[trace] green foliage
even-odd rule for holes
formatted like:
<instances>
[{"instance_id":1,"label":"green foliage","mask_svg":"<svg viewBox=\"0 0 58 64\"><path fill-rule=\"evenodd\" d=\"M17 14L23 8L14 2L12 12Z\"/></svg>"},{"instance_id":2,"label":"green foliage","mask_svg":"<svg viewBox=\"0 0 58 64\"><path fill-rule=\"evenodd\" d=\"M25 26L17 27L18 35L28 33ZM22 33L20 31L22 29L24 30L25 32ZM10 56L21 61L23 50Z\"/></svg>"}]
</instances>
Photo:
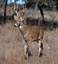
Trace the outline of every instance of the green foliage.
<instances>
[{"instance_id":1,"label":"green foliage","mask_svg":"<svg viewBox=\"0 0 58 64\"><path fill-rule=\"evenodd\" d=\"M42 0L40 1L44 4L45 3L52 3L54 1L52 0Z\"/></svg>"}]
</instances>

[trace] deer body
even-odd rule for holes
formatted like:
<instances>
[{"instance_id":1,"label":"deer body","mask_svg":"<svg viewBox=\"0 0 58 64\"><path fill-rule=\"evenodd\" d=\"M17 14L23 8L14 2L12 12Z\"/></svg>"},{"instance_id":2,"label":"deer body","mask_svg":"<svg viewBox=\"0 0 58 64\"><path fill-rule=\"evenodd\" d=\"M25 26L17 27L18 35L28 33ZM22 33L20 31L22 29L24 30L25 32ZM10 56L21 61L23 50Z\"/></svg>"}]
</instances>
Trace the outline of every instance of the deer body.
<instances>
[{"instance_id":1,"label":"deer body","mask_svg":"<svg viewBox=\"0 0 58 64\"><path fill-rule=\"evenodd\" d=\"M30 43L33 41L42 40L43 38L44 33L44 29L40 26L32 25L34 26L30 25L21 25L20 28L21 26L20 30L22 31L23 35L25 38L26 39L29 41L30 41Z\"/></svg>"},{"instance_id":2,"label":"deer body","mask_svg":"<svg viewBox=\"0 0 58 64\"><path fill-rule=\"evenodd\" d=\"M42 46L43 48L43 43L42 42L44 34L44 30L43 26L39 25L37 25L33 24L35 25L28 24L30 25L24 24L24 19L25 21L24 16L19 15L19 17L18 21L16 21L17 23L15 25L16 27L20 27L19 28L22 33L21 33L24 38L24 39L26 43L24 46L24 54L25 58L29 59L28 58L28 53L29 43L30 45L32 41L37 41L39 49L38 52L39 50L39 58L42 54L42 48L43 50ZM16 20L15 17L14 19ZM16 17L18 17L17 15ZM17 11L17 13L18 13L18 12ZM22 11L22 13L23 13L23 12ZM28 21L27 20L27 22L28 22Z\"/></svg>"},{"instance_id":3,"label":"deer body","mask_svg":"<svg viewBox=\"0 0 58 64\"><path fill-rule=\"evenodd\" d=\"M42 52L42 45L43 43L42 42L44 34L44 30L43 26L31 25L24 25L22 22L21 25L19 27L20 31L21 29L22 35L23 35L26 42L25 46L24 47L24 54L27 59L28 57L28 51L27 51L29 46L33 41L37 41L37 42L39 45L39 56L41 56ZM27 52L27 53L26 54L26 52Z\"/></svg>"}]
</instances>

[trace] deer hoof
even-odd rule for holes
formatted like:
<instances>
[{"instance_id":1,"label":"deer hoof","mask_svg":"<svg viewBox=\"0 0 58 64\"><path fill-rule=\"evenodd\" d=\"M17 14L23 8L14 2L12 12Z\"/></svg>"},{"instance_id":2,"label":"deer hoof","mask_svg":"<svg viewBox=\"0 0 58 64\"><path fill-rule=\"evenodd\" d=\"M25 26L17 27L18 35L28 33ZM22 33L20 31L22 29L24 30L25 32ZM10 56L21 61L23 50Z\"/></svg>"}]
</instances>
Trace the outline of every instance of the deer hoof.
<instances>
[{"instance_id":1,"label":"deer hoof","mask_svg":"<svg viewBox=\"0 0 58 64\"><path fill-rule=\"evenodd\" d=\"M43 55L41 51L39 54L39 58L40 57Z\"/></svg>"},{"instance_id":2,"label":"deer hoof","mask_svg":"<svg viewBox=\"0 0 58 64\"><path fill-rule=\"evenodd\" d=\"M28 59L28 54L25 54L24 57L26 59Z\"/></svg>"}]
</instances>

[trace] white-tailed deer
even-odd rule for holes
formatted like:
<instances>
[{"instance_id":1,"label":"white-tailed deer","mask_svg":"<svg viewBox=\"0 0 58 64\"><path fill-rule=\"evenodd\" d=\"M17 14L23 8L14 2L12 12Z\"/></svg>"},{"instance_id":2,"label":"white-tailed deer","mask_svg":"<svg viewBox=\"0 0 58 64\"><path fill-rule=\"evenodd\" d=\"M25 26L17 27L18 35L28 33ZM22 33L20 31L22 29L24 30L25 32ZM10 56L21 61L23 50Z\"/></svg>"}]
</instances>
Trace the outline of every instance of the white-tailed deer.
<instances>
[{"instance_id":1,"label":"white-tailed deer","mask_svg":"<svg viewBox=\"0 0 58 64\"><path fill-rule=\"evenodd\" d=\"M17 28L18 26L23 36L26 43L24 46L24 55L27 59L28 57L28 53L29 43L30 45L32 41L37 41L39 49L38 50L39 54L38 52L39 56L39 58L42 54L43 46L43 42L42 42L44 34L44 30L43 26L39 25L32 25L28 24L30 25L24 24L24 19L25 21L24 16L19 15L19 17L17 12L16 10L16 15L17 13L16 17L19 19L17 19L17 23L15 23L15 25ZM14 19L16 20L15 16ZM20 12L20 11L19 10L19 12ZM28 22L28 21L27 20L27 22Z\"/></svg>"}]
</instances>

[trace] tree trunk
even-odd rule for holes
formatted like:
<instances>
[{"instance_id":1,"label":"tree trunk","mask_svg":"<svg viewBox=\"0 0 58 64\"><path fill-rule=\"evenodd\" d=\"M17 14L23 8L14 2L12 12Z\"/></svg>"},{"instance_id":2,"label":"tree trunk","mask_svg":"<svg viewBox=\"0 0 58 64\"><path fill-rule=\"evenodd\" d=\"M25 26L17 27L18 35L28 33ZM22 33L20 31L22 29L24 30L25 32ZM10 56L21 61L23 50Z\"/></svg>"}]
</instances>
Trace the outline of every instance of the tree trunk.
<instances>
[{"instance_id":1,"label":"tree trunk","mask_svg":"<svg viewBox=\"0 0 58 64\"><path fill-rule=\"evenodd\" d=\"M40 4L41 4L40 0L36 0L35 9L35 10L39 10L37 9L39 8L42 18L42 24L45 24L44 17L43 9L42 8Z\"/></svg>"},{"instance_id":2,"label":"tree trunk","mask_svg":"<svg viewBox=\"0 0 58 64\"><path fill-rule=\"evenodd\" d=\"M5 0L4 12L4 23L6 20L6 10L7 4L7 0Z\"/></svg>"}]
</instances>

